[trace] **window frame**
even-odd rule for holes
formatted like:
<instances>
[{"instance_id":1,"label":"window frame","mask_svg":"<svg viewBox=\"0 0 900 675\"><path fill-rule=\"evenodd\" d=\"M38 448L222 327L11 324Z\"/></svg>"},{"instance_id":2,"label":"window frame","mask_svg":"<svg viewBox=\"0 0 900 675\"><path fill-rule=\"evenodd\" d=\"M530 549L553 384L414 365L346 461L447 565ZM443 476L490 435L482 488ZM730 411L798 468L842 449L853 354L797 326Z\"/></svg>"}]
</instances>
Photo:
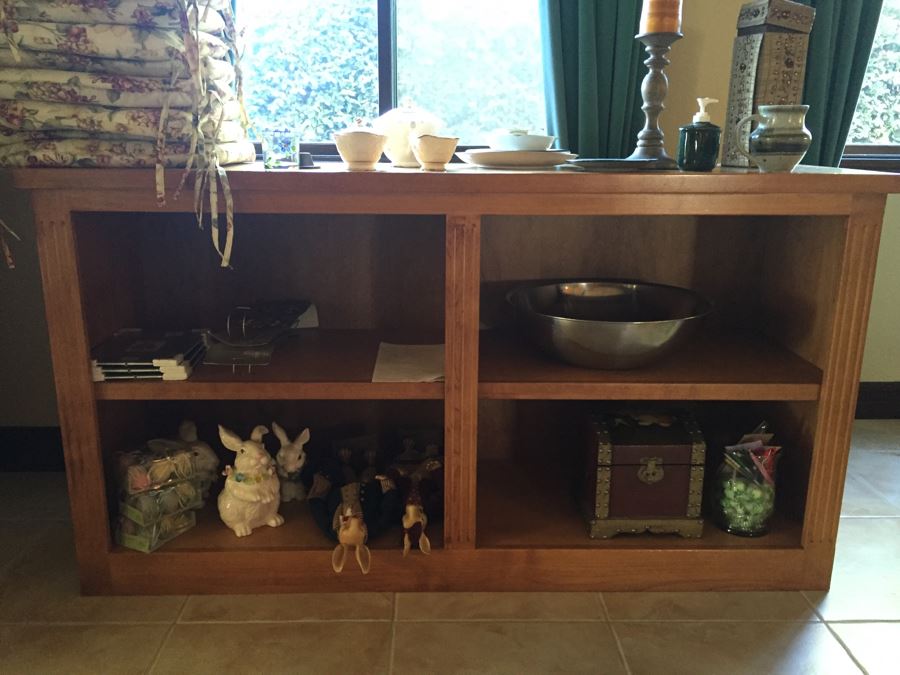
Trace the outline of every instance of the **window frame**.
<instances>
[{"instance_id":1,"label":"window frame","mask_svg":"<svg viewBox=\"0 0 900 675\"><path fill-rule=\"evenodd\" d=\"M846 168L888 172L900 172L900 144L846 144L839 166L842 168Z\"/></svg>"}]
</instances>

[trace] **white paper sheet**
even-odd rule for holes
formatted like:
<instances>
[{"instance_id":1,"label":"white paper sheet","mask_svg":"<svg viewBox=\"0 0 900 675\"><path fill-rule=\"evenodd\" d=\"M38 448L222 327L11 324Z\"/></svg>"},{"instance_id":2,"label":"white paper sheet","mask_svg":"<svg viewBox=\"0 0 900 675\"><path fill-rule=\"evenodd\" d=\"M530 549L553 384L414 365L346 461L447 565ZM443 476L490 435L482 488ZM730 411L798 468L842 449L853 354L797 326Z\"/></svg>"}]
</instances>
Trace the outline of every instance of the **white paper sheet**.
<instances>
[{"instance_id":1,"label":"white paper sheet","mask_svg":"<svg viewBox=\"0 0 900 675\"><path fill-rule=\"evenodd\" d=\"M385 343L380 343L373 375L372 382L439 382L444 380L444 345L408 345Z\"/></svg>"}]
</instances>

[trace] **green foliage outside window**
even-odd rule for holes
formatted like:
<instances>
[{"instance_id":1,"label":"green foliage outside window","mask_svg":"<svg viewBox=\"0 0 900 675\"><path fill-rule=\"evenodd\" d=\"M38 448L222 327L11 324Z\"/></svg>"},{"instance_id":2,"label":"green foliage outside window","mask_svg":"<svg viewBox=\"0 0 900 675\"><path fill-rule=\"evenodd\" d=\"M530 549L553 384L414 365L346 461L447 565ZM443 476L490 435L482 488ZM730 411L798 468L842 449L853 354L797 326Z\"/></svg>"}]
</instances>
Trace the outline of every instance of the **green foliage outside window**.
<instances>
[{"instance_id":1,"label":"green foliage outside window","mask_svg":"<svg viewBox=\"0 0 900 675\"><path fill-rule=\"evenodd\" d=\"M885 0L859 100L850 130L847 142L851 144L900 144L900 58L900 0Z\"/></svg>"},{"instance_id":2,"label":"green foliage outside window","mask_svg":"<svg viewBox=\"0 0 900 675\"><path fill-rule=\"evenodd\" d=\"M452 3L398 0L397 84L399 103L407 101L438 116L445 124L444 131L460 136L464 144L486 144L489 132L501 127L529 128L536 131L545 126L537 0L492 0L489 4L475 0L456 0ZM333 133L352 125L357 118L369 121L378 116L378 46L376 1L370 0L238 0L238 22L245 27L243 66L248 113L257 128L295 129L302 142L330 141Z\"/></svg>"},{"instance_id":3,"label":"green foliage outside window","mask_svg":"<svg viewBox=\"0 0 900 675\"><path fill-rule=\"evenodd\" d=\"M255 0L238 3L238 20L247 27L244 38L245 50L242 65L245 77L245 96L251 121L259 128L294 129L302 141L331 141L332 133L352 125L357 118L370 120L378 115L377 17L375 0L329 0L325 2L304 0Z\"/></svg>"}]
</instances>

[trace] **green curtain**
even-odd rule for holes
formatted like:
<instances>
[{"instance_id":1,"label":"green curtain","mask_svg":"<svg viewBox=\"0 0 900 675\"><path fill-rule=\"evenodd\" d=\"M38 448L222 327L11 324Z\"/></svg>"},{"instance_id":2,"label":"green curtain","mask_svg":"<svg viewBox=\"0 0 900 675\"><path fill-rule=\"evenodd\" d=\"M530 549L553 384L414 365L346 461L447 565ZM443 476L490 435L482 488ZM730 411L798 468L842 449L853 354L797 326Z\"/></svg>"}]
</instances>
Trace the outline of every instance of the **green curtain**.
<instances>
[{"instance_id":1,"label":"green curtain","mask_svg":"<svg viewBox=\"0 0 900 675\"><path fill-rule=\"evenodd\" d=\"M811 106L807 118L807 126L812 134L812 144L802 163L812 165L837 166L840 161L858 99L878 23L883 0L806 0L805 4L815 7L816 15L810 38L803 102Z\"/></svg>"},{"instance_id":2,"label":"green curtain","mask_svg":"<svg viewBox=\"0 0 900 675\"><path fill-rule=\"evenodd\" d=\"M579 153L582 157L607 158L627 157L635 149L637 133L644 124L640 87L644 71L642 45L635 40L641 9L641 0L540 0L543 57L548 126L549 133L557 136L559 147Z\"/></svg>"}]
</instances>

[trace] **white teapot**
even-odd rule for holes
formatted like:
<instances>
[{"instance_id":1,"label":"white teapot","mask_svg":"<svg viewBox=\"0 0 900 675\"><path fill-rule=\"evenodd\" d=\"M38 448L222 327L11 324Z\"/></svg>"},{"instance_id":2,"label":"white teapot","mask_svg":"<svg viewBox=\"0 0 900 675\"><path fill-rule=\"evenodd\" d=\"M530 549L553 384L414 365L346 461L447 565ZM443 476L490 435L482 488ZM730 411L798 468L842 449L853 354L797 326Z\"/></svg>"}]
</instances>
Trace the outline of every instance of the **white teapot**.
<instances>
[{"instance_id":1,"label":"white teapot","mask_svg":"<svg viewBox=\"0 0 900 675\"><path fill-rule=\"evenodd\" d=\"M414 107L411 103L407 102L400 107L390 110L382 115L373 122L373 127L388 139L383 151L395 167L418 168L420 164L413 153L410 143L410 135L434 134L443 126L443 122L433 114Z\"/></svg>"}]
</instances>

